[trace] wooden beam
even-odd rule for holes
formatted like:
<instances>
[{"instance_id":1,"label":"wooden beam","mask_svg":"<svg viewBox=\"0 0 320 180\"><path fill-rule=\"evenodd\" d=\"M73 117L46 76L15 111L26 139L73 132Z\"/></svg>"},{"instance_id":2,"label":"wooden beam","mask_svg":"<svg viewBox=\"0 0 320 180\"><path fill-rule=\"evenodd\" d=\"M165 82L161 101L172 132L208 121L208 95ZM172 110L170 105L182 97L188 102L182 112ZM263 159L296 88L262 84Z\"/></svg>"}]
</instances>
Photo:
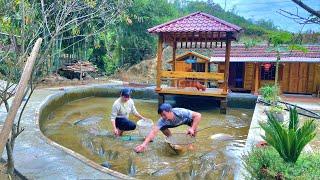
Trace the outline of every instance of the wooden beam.
<instances>
[{"instance_id":1,"label":"wooden beam","mask_svg":"<svg viewBox=\"0 0 320 180\"><path fill-rule=\"evenodd\" d=\"M254 95L258 95L259 81L259 77L260 63L256 62L255 65L255 82L254 91Z\"/></svg>"},{"instance_id":2,"label":"wooden beam","mask_svg":"<svg viewBox=\"0 0 320 180\"><path fill-rule=\"evenodd\" d=\"M216 91L207 89L206 91L202 91L188 90L177 88L162 88L160 92L159 90L159 93L164 94L170 94L177 95L177 94L181 95L198 96L211 97L215 97L221 99L219 98L224 98L228 95L222 93L222 89L215 88L217 89L214 90ZM209 88L212 89L214 88Z\"/></svg>"},{"instance_id":3,"label":"wooden beam","mask_svg":"<svg viewBox=\"0 0 320 180\"><path fill-rule=\"evenodd\" d=\"M163 43L163 39L162 34L159 34L158 42L157 53L157 75L156 90L157 91L161 90L160 85L161 87L161 81L160 76L162 69L162 51L163 51L162 47Z\"/></svg>"},{"instance_id":4,"label":"wooden beam","mask_svg":"<svg viewBox=\"0 0 320 180\"><path fill-rule=\"evenodd\" d=\"M228 83L229 73L230 57L231 44L231 40L228 38L232 35L229 33L227 34L226 47L225 60L225 64L224 81L224 87L223 91L224 93L228 93Z\"/></svg>"},{"instance_id":5,"label":"wooden beam","mask_svg":"<svg viewBox=\"0 0 320 180\"><path fill-rule=\"evenodd\" d=\"M161 71L160 76L162 78L192 78L196 79L213 80L224 80L224 74L222 73L217 73L199 72L193 72L175 71Z\"/></svg>"}]
</instances>

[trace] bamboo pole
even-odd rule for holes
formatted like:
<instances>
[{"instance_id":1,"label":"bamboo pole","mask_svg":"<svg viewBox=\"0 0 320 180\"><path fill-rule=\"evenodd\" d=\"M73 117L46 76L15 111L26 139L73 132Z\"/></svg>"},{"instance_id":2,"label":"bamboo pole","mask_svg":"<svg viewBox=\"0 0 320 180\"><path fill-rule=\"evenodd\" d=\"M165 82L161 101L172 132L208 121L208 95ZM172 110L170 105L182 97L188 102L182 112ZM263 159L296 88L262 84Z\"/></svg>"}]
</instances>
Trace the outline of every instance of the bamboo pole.
<instances>
[{"instance_id":1,"label":"bamboo pole","mask_svg":"<svg viewBox=\"0 0 320 180\"><path fill-rule=\"evenodd\" d=\"M3 129L1 130L0 137L0 155L4 154L3 153L4 148L11 132L14 121L18 110L20 106L26 90L28 82L30 78L36 58L43 38L39 38L36 42L32 50L31 54L28 58L19 82L16 93L9 111L4 123Z\"/></svg>"}]
</instances>

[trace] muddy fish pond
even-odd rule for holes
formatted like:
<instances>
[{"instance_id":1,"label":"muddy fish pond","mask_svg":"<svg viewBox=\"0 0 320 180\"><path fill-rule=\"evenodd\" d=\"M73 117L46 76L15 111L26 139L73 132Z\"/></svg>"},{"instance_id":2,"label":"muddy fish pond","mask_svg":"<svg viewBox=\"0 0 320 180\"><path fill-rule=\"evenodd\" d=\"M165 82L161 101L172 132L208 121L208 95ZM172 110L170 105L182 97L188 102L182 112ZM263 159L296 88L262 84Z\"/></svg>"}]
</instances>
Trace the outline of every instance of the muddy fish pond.
<instances>
[{"instance_id":1,"label":"muddy fish pond","mask_svg":"<svg viewBox=\"0 0 320 180\"><path fill-rule=\"evenodd\" d=\"M143 138L139 136L138 130L127 132L120 138L115 138L112 133L112 126L110 120L110 114L112 105L116 98L96 97L88 97L65 104L51 112L45 119L40 121L41 130L50 139L82 155L95 162L111 169L139 179L184 179L188 178L225 179L233 179L236 168L240 160L241 152L245 144L253 110L243 109L229 109L226 115L219 113L219 109L215 108L196 109L202 114L202 120L199 128L211 127L200 131L197 135L196 140L192 147L182 152L178 152L172 149L164 140L164 135L160 132L153 142L150 143L146 152L137 154L132 149L141 143ZM134 99L137 110L144 116L153 120L154 124L159 118L157 111L157 100L146 100ZM186 132L188 127L184 125L173 129L172 132ZM129 118L138 121L133 116Z\"/></svg>"}]
</instances>

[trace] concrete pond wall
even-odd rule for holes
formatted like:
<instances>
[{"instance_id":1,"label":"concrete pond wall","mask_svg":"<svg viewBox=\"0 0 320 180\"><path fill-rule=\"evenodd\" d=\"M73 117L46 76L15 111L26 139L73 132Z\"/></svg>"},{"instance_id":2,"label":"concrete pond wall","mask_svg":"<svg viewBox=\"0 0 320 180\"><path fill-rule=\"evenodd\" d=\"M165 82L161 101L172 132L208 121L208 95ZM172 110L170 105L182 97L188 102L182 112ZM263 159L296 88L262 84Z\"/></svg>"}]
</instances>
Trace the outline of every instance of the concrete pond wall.
<instances>
[{"instance_id":1,"label":"concrete pond wall","mask_svg":"<svg viewBox=\"0 0 320 180\"><path fill-rule=\"evenodd\" d=\"M54 94L48 97L41 105L38 110L38 124L41 131L42 122L46 120L52 111L65 104L79 99L95 96L96 97L118 97L122 86L96 85L95 86L72 88L60 89L60 92ZM43 138L45 138L48 143L55 146L59 148L79 159L87 164L116 178L122 178L126 179L130 177L110 169L105 168L81 155L54 142L47 138L42 134ZM241 108L254 109L256 100L257 97L250 94L230 93L228 97L228 107L235 108ZM154 92L154 87L149 87L147 88L132 88L133 90L132 97L135 99L139 99L158 100L158 94ZM169 96L165 99L171 102L174 101L182 97L173 96ZM211 105L214 105L214 100ZM199 102L203 102L201 99ZM193 99L191 96L191 101ZM207 102L211 103L211 101Z\"/></svg>"}]
</instances>

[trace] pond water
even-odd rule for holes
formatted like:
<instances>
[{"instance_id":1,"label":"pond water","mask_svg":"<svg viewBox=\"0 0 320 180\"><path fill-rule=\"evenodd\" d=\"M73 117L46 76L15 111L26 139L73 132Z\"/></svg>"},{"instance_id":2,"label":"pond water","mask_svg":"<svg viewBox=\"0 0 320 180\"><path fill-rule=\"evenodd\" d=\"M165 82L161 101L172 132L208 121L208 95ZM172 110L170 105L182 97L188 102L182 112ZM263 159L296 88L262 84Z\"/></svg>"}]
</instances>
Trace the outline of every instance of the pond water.
<instances>
[{"instance_id":1,"label":"pond water","mask_svg":"<svg viewBox=\"0 0 320 180\"><path fill-rule=\"evenodd\" d=\"M196 178L233 179L234 170L239 161L242 149L244 147L253 112L253 110L241 109L229 109L226 116L219 113L219 109L211 108L204 108L204 110L198 110L202 115L202 120L199 128L211 127L198 133L193 148L180 153L178 153L172 149L164 141L164 135L160 132L155 140L150 143L146 152L137 154L132 149L142 142L137 130L125 133L123 137L119 138L115 138L112 134L112 127L109 116L111 111L112 105L116 98L89 97L66 104L52 112L46 120L42 120L41 127L42 132L50 139L66 147L75 151L100 164L104 163L112 169L122 173L142 179L148 179L152 178L163 179L184 179L192 177ZM157 113L157 102L148 100L139 100L135 99L135 104L138 111L144 116L151 119L156 123L159 117ZM186 132L188 126L182 126L172 129L172 132ZM136 121L137 119L129 117Z\"/></svg>"}]
</instances>

